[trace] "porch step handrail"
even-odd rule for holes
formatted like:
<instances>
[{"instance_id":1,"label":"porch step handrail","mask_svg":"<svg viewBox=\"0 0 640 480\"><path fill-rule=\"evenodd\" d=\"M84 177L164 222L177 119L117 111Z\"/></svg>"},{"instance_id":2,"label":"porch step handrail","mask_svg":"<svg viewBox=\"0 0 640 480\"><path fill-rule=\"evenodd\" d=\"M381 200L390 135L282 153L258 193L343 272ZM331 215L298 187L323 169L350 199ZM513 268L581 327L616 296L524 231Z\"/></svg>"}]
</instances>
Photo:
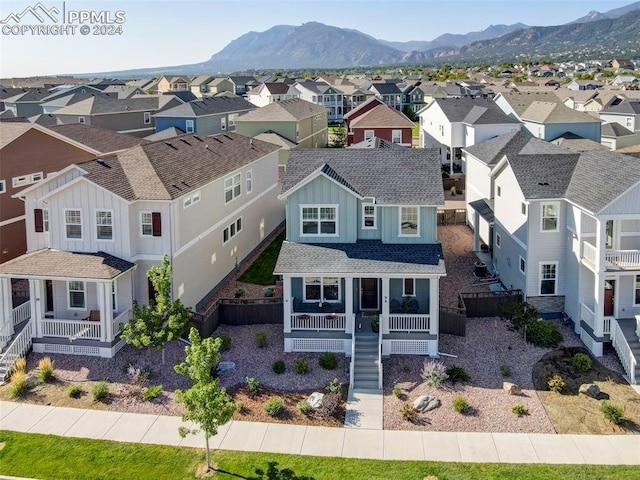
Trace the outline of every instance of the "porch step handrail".
<instances>
[{"instance_id":1,"label":"porch step handrail","mask_svg":"<svg viewBox=\"0 0 640 480\"><path fill-rule=\"evenodd\" d=\"M636 384L635 371L637 365L637 361L631 349L625 336L616 319L612 319L611 324L611 336L612 344L617 353L627 375L630 384Z\"/></svg>"},{"instance_id":2,"label":"porch step handrail","mask_svg":"<svg viewBox=\"0 0 640 480\"><path fill-rule=\"evenodd\" d=\"M354 387L355 367L355 353L356 337L355 339L356 333L356 316L354 313L352 316L352 324L353 328L352 332L351 351L350 374L350 381L349 385L350 391Z\"/></svg>"},{"instance_id":3,"label":"porch step handrail","mask_svg":"<svg viewBox=\"0 0 640 480\"><path fill-rule=\"evenodd\" d=\"M0 352L4 348L11 339L13 335L14 331L13 326L11 322L7 322L0 330Z\"/></svg>"},{"instance_id":4,"label":"porch step handrail","mask_svg":"<svg viewBox=\"0 0 640 480\"><path fill-rule=\"evenodd\" d=\"M24 355L32 345L33 321L29 321L11 343L4 353L0 357L0 381L4 382L10 373L16 360Z\"/></svg>"},{"instance_id":5,"label":"porch step handrail","mask_svg":"<svg viewBox=\"0 0 640 480\"><path fill-rule=\"evenodd\" d=\"M379 328L378 337L378 389L382 391L383 385L383 378L382 355L382 338L383 328Z\"/></svg>"}]
</instances>

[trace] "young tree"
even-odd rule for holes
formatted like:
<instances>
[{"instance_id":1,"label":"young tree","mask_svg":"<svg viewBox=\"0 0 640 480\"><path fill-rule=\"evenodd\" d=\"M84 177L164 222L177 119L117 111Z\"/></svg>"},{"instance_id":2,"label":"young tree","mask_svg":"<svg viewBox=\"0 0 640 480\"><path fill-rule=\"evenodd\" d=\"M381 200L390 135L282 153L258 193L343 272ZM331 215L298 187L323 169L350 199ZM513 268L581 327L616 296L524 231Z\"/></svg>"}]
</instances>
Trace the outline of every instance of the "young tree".
<instances>
[{"instance_id":1,"label":"young tree","mask_svg":"<svg viewBox=\"0 0 640 480\"><path fill-rule=\"evenodd\" d=\"M334 133L330 142L329 146L332 148L345 148L347 145L347 133L346 128L341 126L334 129Z\"/></svg>"},{"instance_id":2,"label":"young tree","mask_svg":"<svg viewBox=\"0 0 640 480\"><path fill-rule=\"evenodd\" d=\"M132 320L122 326L122 338L128 343L138 348L154 347L162 350L162 365L165 364L164 346L167 342L178 339L185 330L190 318L190 308L184 306L180 300L171 300L172 267L166 255L162 258L162 265L152 267L147 273L156 293L154 302L149 305L140 306L134 301Z\"/></svg>"},{"instance_id":3,"label":"young tree","mask_svg":"<svg viewBox=\"0 0 640 480\"><path fill-rule=\"evenodd\" d=\"M183 437L190 433L194 434L203 431L205 436L207 469L211 469L209 438L217 434L219 426L228 422L234 413L236 406L224 388L219 386L219 378L212 378L212 372L218 363L220 357L219 350L222 342L220 338L207 338L202 340L195 328L191 328L189 336L190 346L185 347L186 361L174 367L177 373L190 377L193 383L189 389L175 391L177 401L184 404L187 411L182 417L183 421L191 421L198 425L198 429L188 429L182 426L179 432Z\"/></svg>"}]
</instances>

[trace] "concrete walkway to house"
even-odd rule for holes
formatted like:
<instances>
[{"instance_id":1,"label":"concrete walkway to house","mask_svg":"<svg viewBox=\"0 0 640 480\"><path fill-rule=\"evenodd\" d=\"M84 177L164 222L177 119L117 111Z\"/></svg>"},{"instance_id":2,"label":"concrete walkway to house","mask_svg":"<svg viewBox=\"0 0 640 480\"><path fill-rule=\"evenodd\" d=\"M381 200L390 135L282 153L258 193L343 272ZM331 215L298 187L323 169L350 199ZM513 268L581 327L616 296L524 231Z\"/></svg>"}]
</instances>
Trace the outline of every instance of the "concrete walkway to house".
<instances>
[{"instance_id":1,"label":"concrete walkway to house","mask_svg":"<svg viewBox=\"0 0 640 480\"><path fill-rule=\"evenodd\" d=\"M382 430L383 426L383 395L381 390L366 390L350 389L347 401L347 407L345 417L345 428L357 428L371 430Z\"/></svg>"},{"instance_id":2,"label":"concrete walkway to house","mask_svg":"<svg viewBox=\"0 0 640 480\"><path fill-rule=\"evenodd\" d=\"M209 444L215 449L335 457L458 462L640 465L640 435L622 435L614 436L534 434L397 431L323 427L232 421L222 427ZM202 448L205 444L202 436L188 436L183 439L178 434L178 427L182 425L180 417L78 409L1 401L0 406L0 430L6 430L73 437Z\"/></svg>"}]
</instances>

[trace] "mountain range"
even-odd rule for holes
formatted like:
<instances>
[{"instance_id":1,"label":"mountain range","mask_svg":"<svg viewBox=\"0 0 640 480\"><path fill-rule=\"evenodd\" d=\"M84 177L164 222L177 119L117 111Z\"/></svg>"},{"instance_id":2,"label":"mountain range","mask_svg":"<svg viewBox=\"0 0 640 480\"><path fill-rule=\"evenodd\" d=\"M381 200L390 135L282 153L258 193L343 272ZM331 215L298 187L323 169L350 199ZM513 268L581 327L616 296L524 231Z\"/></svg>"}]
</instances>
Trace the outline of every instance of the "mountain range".
<instances>
[{"instance_id":1,"label":"mountain range","mask_svg":"<svg viewBox=\"0 0 640 480\"><path fill-rule=\"evenodd\" d=\"M195 64L100 73L91 75L112 76L156 76L162 74L186 74L252 72L271 69L288 70L386 66L416 63L450 62L459 64L516 60L520 58L532 59L551 56L557 58L564 56L575 59L579 56L640 56L640 1L603 13L594 11L565 25L545 27L534 27L519 23L512 25L493 25L484 30L463 35L445 34L430 41L395 42L377 39L356 30L325 25L317 22L304 23L299 26L279 25L262 32L249 32L232 41L207 61Z\"/></svg>"}]
</instances>

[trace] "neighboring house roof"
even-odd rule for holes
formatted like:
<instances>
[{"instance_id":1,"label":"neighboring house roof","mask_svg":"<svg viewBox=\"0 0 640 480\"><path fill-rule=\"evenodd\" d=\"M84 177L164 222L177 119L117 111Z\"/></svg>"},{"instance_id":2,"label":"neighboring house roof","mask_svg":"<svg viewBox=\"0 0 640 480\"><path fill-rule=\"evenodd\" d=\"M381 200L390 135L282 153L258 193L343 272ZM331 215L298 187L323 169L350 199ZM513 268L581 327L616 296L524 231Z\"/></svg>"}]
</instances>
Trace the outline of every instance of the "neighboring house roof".
<instances>
[{"instance_id":1,"label":"neighboring house roof","mask_svg":"<svg viewBox=\"0 0 640 480\"><path fill-rule=\"evenodd\" d=\"M472 125L481 124L520 124L518 120L508 116L491 100L487 99L477 99L465 97L461 98L435 98L432 103L438 106L451 123L464 123ZM424 109L433 108L431 104Z\"/></svg>"},{"instance_id":2,"label":"neighboring house roof","mask_svg":"<svg viewBox=\"0 0 640 480\"><path fill-rule=\"evenodd\" d=\"M235 96L231 97L221 96L223 97L207 97L179 105L165 110L154 115L156 118L173 117L186 117L190 118L203 116L242 111L252 110L258 107L243 98Z\"/></svg>"},{"instance_id":3,"label":"neighboring house roof","mask_svg":"<svg viewBox=\"0 0 640 480\"><path fill-rule=\"evenodd\" d=\"M51 100L44 99L42 106L43 108L48 107L57 107L62 108L96 96L100 96L107 99L117 99L118 95L113 93L109 94L94 90L90 92L80 93L75 93L57 97Z\"/></svg>"},{"instance_id":4,"label":"neighboring house roof","mask_svg":"<svg viewBox=\"0 0 640 480\"><path fill-rule=\"evenodd\" d=\"M607 137L616 138L630 135L634 135L634 132L621 125L616 122L610 122L602 125L601 134L602 137Z\"/></svg>"},{"instance_id":5,"label":"neighboring house roof","mask_svg":"<svg viewBox=\"0 0 640 480\"><path fill-rule=\"evenodd\" d=\"M253 110L242 115L235 120L236 122L247 121L298 121L319 114L323 114L327 112L327 108L318 105L298 98L275 102L270 104Z\"/></svg>"},{"instance_id":6,"label":"neighboring house roof","mask_svg":"<svg viewBox=\"0 0 640 480\"><path fill-rule=\"evenodd\" d=\"M266 131L268 132L260 133L252 138L271 143L276 145L280 145L284 150L290 150L296 147L295 143L290 141L284 137L275 132L271 131Z\"/></svg>"},{"instance_id":7,"label":"neighboring house roof","mask_svg":"<svg viewBox=\"0 0 640 480\"><path fill-rule=\"evenodd\" d=\"M48 89L31 89L23 93L19 93L16 95L4 99L5 102L15 103L20 102L20 103L27 102L33 102L37 103L51 94Z\"/></svg>"},{"instance_id":8,"label":"neighboring house roof","mask_svg":"<svg viewBox=\"0 0 640 480\"><path fill-rule=\"evenodd\" d=\"M202 86L200 85L211 83L211 82L213 78L211 75L199 75L192 79L190 83L191 86Z\"/></svg>"},{"instance_id":9,"label":"neighboring house roof","mask_svg":"<svg viewBox=\"0 0 640 480\"><path fill-rule=\"evenodd\" d=\"M2 124L2 128L0 128L0 148L4 147L25 133L31 128L32 128L33 124L29 123L17 122L8 122Z\"/></svg>"},{"instance_id":10,"label":"neighboring house roof","mask_svg":"<svg viewBox=\"0 0 640 480\"><path fill-rule=\"evenodd\" d=\"M91 253L62 251L46 249L42 249L31 253L27 253L0 265L0 274L9 275L31 275L46 278L78 278L102 280L111 280L130 270L134 269L136 265L132 263L104 252Z\"/></svg>"},{"instance_id":11,"label":"neighboring house roof","mask_svg":"<svg viewBox=\"0 0 640 480\"><path fill-rule=\"evenodd\" d=\"M163 92L162 95L168 97L176 97L185 102L189 102L195 100L199 98L194 93L189 90L185 90L181 91L175 91Z\"/></svg>"},{"instance_id":12,"label":"neighboring house roof","mask_svg":"<svg viewBox=\"0 0 640 480\"><path fill-rule=\"evenodd\" d=\"M100 96L93 96L72 105L67 106L56 111L55 115L91 115L117 113L123 113L141 111L155 111L163 104L162 97L145 95L144 97L134 97L125 99L107 98Z\"/></svg>"},{"instance_id":13,"label":"neighboring house roof","mask_svg":"<svg viewBox=\"0 0 640 480\"><path fill-rule=\"evenodd\" d=\"M616 150L616 153L620 153L623 154L630 156L636 157L640 159L640 144L635 144L637 145L633 145L622 148Z\"/></svg>"},{"instance_id":14,"label":"neighboring house roof","mask_svg":"<svg viewBox=\"0 0 640 480\"><path fill-rule=\"evenodd\" d=\"M283 83L265 83L264 86L271 94L287 94L289 91L291 87L289 84Z\"/></svg>"},{"instance_id":15,"label":"neighboring house roof","mask_svg":"<svg viewBox=\"0 0 640 480\"><path fill-rule=\"evenodd\" d=\"M371 85L370 90L375 90L378 94L385 95L398 95L402 93L396 83L388 82L383 83L375 83Z\"/></svg>"},{"instance_id":16,"label":"neighboring house roof","mask_svg":"<svg viewBox=\"0 0 640 480\"><path fill-rule=\"evenodd\" d=\"M6 99L27 93L30 89L26 88L8 87L4 87L0 89L0 101L4 101Z\"/></svg>"},{"instance_id":17,"label":"neighboring house roof","mask_svg":"<svg viewBox=\"0 0 640 480\"><path fill-rule=\"evenodd\" d=\"M40 114L31 117L30 116L28 120L32 123L47 127L52 126L57 124L57 120L55 116L51 114Z\"/></svg>"},{"instance_id":18,"label":"neighboring house roof","mask_svg":"<svg viewBox=\"0 0 640 480\"><path fill-rule=\"evenodd\" d=\"M335 180L361 197L374 197L379 205L444 205L444 198L438 153L436 149L404 149L400 150L378 149L350 149L300 149L291 151L288 161L286 174L282 189L282 198L301 186L313 175L323 174Z\"/></svg>"},{"instance_id":19,"label":"neighboring house roof","mask_svg":"<svg viewBox=\"0 0 640 480\"><path fill-rule=\"evenodd\" d=\"M372 103L380 105L387 105L383 101L376 97L372 97L367 100L343 115L344 120L360 115L362 111L366 109Z\"/></svg>"},{"instance_id":20,"label":"neighboring house roof","mask_svg":"<svg viewBox=\"0 0 640 480\"><path fill-rule=\"evenodd\" d=\"M227 78L233 82L233 83L237 85L252 84L256 82L256 78L251 76L230 76Z\"/></svg>"},{"instance_id":21,"label":"neighboring house roof","mask_svg":"<svg viewBox=\"0 0 640 480\"><path fill-rule=\"evenodd\" d=\"M402 113L395 109L385 104L381 104L374 107L353 119L349 124L350 128L414 128L414 123Z\"/></svg>"},{"instance_id":22,"label":"neighboring house roof","mask_svg":"<svg viewBox=\"0 0 640 480\"><path fill-rule=\"evenodd\" d=\"M594 141L569 132L567 132L551 141L553 143L569 150L578 152L592 150L608 150L608 148L600 143Z\"/></svg>"},{"instance_id":23,"label":"neighboring house roof","mask_svg":"<svg viewBox=\"0 0 640 480\"><path fill-rule=\"evenodd\" d=\"M164 140L178 136L184 134L185 132L176 127L170 127L168 128L150 135L144 137L144 140L151 142L160 140Z\"/></svg>"},{"instance_id":24,"label":"neighboring house roof","mask_svg":"<svg viewBox=\"0 0 640 480\"><path fill-rule=\"evenodd\" d=\"M640 115L640 100L628 100L626 99L618 104L609 107L601 111L602 114L615 113L630 115Z\"/></svg>"},{"instance_id":25,"label":"neighboring house roof","mask_svg":"<svg viewBox=\"0 0 640 480\"><path fill-rule=\"evenodd\" d=\"M494 201L484 198L469 203L469 206L475 210L488 224L493 224L495 219L494 212Z\"/></svg>"},{"instance_id":26,"label":"neighboring house roof","mask_svg":"<svg viewBox=\"0 0 640 480\"><path fill-rule=\"evenodd\" d=\"M249 138L233 133L227 133L210 137L206 137L190 134L166 141L160 141L139 145L113 155L77 164L79 168L87 172L86 179L129 201L140 200L172 200L197 189L235 170L279 149L276 145Z\"/></svg>"},{"instance_id":27,"label":"neighboring house roof","mask_svg":"<svg viewBox=\"0 0 640 480\"><path fill-rule=\"evenodd\" d=\"M379 241L369 240L360 240L354 243L315 244L283 242L274 271L276 275L288 274L323 275L398 273L411 274L431 274L442 275L446 274L441 244L386 244Z\"/></svg>"},{"instance_id":28,"label":"neighboring house roof","mask_svg":"<svg viewBox=\"0 0 640 480\"><path fill-rule=\"evenodd\" d=\"M559 198L563 197L571 180L571 176L579 158L579 153L571 153L565 150L566 153L558 154L537 155L533 157L529 155L508 155L507 158L523 194L526 199L536 199Z\"/></svg>"},{"instance_id":29,"label":"neighboring house roof","mask_svg":"<svg viewBox=\"0 0 640 480\"><path fill-rule=\"evenodd\" d=\"M379 148L384 149L403 149L408 148L397 144L390 141L375 136L371 138L351 145L346 148L358 148L375 149Z\"/></svg>"},{"instance_id":30,"label":"neighboring house roof","mask_svg":"<svg viewBox=\"0 0 640 480\"><path fill-rule=\"evenodd\" d=\"M99 127L83 124L67 124L63 125L53 125L48 128L52 131L86 146L101 153L109 153L130 148L141 143L142 139L131 135L119 133Z\"/></svg>"},{"instance_id":31,"label":"neighboring house roof","mask_svg":"<svg viewBox=\"0 0 640 480\"><path fill-rule=\"evenodd\" d=\"M140 87L127 85L110 85L103 89L103 93L115 93L117 96L117 98L128 98L136 94L142 93Z\"/></svg>"},{"instance_id":32,"label":"neighboring house roof","mask_svg":"<svg viewBox=\"0 0 640 480\"><path fill-rule=\"evenodd\" d=\"M585 113L574 110L565 106L554 92L539 92L523 93L503 92L502 95L508 102L519 118L538 123L568 123L597 122L597 120Z\"/></svg>"}]
</instances>

